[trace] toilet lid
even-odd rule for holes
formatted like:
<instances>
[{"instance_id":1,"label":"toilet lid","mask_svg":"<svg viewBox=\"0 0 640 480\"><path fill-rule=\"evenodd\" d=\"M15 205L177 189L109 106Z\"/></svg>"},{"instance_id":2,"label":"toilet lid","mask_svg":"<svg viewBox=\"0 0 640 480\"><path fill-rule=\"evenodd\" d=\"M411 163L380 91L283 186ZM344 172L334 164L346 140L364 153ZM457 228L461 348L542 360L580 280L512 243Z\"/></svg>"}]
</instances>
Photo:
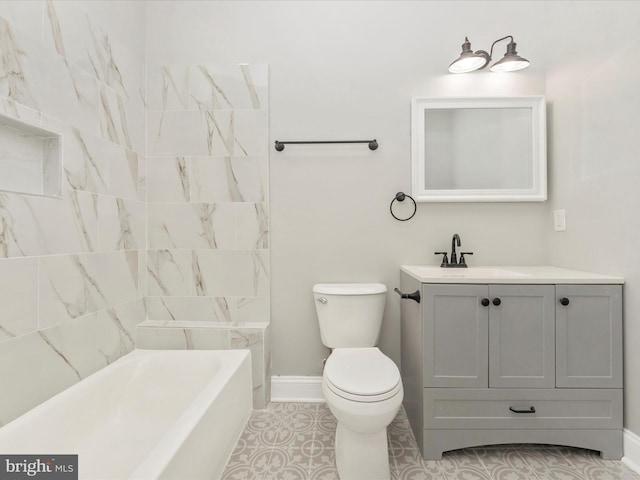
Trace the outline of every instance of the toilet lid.
<instances>
[{"instance_id":1,"label":"toilet lid","mask_svg":"<svg viewBox=\"0 0 640 480\"><path fill-rule=\"evenodd\" d=\"M395 363L377 348L336 348L329 357L325 365L324 376L327 383L335 393L340 394L336 389L349 395L379 397L375 400L387 397L386 393L395 394L400 387L401 382L400 373Z\"/></svg>"}]
</instances>

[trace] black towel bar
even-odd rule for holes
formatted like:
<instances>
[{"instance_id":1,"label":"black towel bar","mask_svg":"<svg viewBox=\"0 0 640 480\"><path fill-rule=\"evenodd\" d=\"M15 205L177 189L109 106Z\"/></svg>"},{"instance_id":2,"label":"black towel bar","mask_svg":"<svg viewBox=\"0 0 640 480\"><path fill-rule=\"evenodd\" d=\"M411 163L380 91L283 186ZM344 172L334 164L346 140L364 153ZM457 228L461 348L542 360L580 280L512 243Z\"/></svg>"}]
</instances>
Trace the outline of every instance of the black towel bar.
<instances>
[{"instance_id":1,"label":"black towel bar","mask_svg":"<svg viewBox=\"0 0 640 480\"><path fill-rule=\"evenodd\" d=\"M275 149L278 151L283 151L286 144L340 144L363 143L367 143L370 150L375 150L379 147L376 139L371 140L352 140L330 141L275 141Z\"/></svg>"}]
</instances>

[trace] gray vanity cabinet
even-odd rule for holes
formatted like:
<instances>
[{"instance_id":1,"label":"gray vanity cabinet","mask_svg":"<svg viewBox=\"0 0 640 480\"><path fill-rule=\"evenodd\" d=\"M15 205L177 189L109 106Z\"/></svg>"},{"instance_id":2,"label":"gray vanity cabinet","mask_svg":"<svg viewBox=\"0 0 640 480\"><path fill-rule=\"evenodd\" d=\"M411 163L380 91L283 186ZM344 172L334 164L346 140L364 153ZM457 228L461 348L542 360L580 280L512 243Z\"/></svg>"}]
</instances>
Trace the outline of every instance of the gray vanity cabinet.
<instances>
[{"instance_id":1,"label":"gray vanity cabinet","mask_svg":"<svg viewBox=\"0 0 640 480\"><path fill-rule=\"evenodd\" d=\"M555 379L554 354L555 345L554 302L554 287L546 285L470 285L425 284L423 289L424 355L424 387L488 387L553 388Z\"/></svg>"},{"instance_id":2,"label":"gray vanity cabinet","mask_svg":"<svg viewBox=\"0 0 640 480\"><path fill-rule=\"evenodd\" d=\"M424 354L424 387L486 387L488 379L487 361L488 357L488 308L482 305L482 301L488 294L486 285L458 285L453 288L449 285L439 285L435 284L423 289L422 295L424 326L423 336Z\"/></svg>"},{"instance_id":3,"label":"gray vanity cabinet","mask_svg":"<svg viewBox=\"0 0 640 480\"><path fill-rule=\"evenodd\" d=\"M489 312L489 388L553 388L555 384L555 304L554 287L550 285L489 285L490 304L487 308Z\"/></svg>"},{"instance_id":4,"label":"gray vanity cabinet","mask_svg":"<svg viewBox=\"0 0 640 480\"><path fill-rule=\"evenodd\" d=\"M563 388L622 388L622 303L621 299L622 289L620 285L557 285L556 289L558 300L556 312L556 386Z\"/></svg>"},{"instance_id":5,"label":"gray vanity cabinet","mask_svg":"<svg viewBox=\"0 0 640 480\"><path fill-rule=\"evenodd\" d=\"M622 286L618 284L493 284L446 282L423 283L403 271L401 275L400 291L407 292L421 291L420 304L406 298L401 304L401 368L405 394L404 406L417 441L425 459L439 459L444 451L478 445L509 443L544 443L576 446L601 451L603 458L620 458L622 454Z\"/></svg>"}]
</instances>

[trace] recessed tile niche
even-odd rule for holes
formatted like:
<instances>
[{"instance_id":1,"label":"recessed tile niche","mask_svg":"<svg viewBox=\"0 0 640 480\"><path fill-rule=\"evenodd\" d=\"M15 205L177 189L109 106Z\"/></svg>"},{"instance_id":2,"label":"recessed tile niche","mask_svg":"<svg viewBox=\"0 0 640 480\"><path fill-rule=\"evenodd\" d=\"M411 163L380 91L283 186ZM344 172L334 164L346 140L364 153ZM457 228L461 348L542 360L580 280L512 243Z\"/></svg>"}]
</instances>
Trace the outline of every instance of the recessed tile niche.
<instances>
[{"instance_id":1,"label":"recessed tile niche","mask_svg":"<svg viewBox=\"0 0 640 480\"><path fill-rule=\"evenodd\" d=\"M19 193L52 196L60 196L61 173L61 135L5 116L0 115L0 190Z\"/></svg>"}]
</instances>

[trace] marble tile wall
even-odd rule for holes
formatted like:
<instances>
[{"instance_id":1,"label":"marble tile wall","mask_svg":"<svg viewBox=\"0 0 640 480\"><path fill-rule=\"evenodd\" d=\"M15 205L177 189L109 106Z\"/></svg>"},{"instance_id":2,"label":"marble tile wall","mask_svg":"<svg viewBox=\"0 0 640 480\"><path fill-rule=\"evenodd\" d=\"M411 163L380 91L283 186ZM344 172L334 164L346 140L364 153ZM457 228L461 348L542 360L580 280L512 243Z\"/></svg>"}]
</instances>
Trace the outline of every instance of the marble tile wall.
<instances>
[{"instance_id":1,"label":"marble tile wall","mask_svg":"<svg viewBox=\"0 0 640 480\"><path fill-rule=\"evenodd\" d=\"M270 298L268 156L268 67L264 65L209 65L148 65L147 74L147 224L148 240L147 267L147 311L149 320L161 322L162 328L142 328L142 344L155 348L248 348L252 351L254 378L254 407L263 408L269 400L270 361L267 326L270 320Z\"/></svg>"},{"instance_id":2,"label":"marble tile wall","mask_svg":"<svg viewBox=\"0 0 640 480\"><path fill-rule=\"evenodd\" d=\"M144 32L127 32L116 20L122 15L145 18L144 2L81 2L57 0L0 1L0 114L57 133L62 139L61 195L55 197L0 191L0 392L0 426L132 350L136 344L135 327L146 319L174 322L178 336L186 330L175 321L199 322L215 329L220 341L206 343L207 348L248 348L255 352L256 406L264 405L269 395L268 325L270 313L268 150L268 67L264 65L196 65L148 66L144 64ZM161 338L153 348L163 348Z\"/></svg>"},{"instance_id":3,"label":"marble tile wall","mask_svg":"<svg viewBox=\"0 0 640 480\"><path fill-rule=\"evenodd\" d=\"M269 262L268 145L268 66L259 65L189 65L147 66L147 132L148 170L147 175L148 229L148 318L152 320L222 322L236 326L248 322L269 322L270 267Z\"/></svg>"},{"instance_id":4,"label":"marble tile wall","mask_svg":"<svg viewBox=\"0 0 640 480\"><path fill-rule=\"evenodd\" d=\"M0 426L133 349L136 325L145 319L144 296L146 291L145 66L131 37L124 37L117 27L101 24L102 16L95 13L96 8L115 8L104 2L104 7L95 7L93 15L84 10L82 2L40 0L0 2L0 114L61 134L63 145L61 197L48 197L0 191ZM121 2L122 16L144 7L141 2ZM144 31L138 39L144 43Z\"/></svg>"}]
</instances>

